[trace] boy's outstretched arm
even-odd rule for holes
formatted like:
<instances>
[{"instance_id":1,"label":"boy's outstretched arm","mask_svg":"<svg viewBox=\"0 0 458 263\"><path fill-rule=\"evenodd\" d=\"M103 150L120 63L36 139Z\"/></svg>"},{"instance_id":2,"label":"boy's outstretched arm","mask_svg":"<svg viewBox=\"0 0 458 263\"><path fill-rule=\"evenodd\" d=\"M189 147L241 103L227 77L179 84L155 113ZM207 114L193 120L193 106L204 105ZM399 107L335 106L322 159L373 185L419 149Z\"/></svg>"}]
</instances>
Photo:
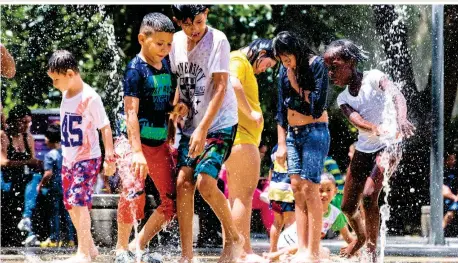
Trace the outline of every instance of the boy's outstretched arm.
<instances>
[{"instance_id":1,"label":"boy's outstretched arm","mask_svg":"<svg viewBox=\"0 0 458 263\"><path fill-rule=\"evenodd\" d=\"M213 73L214 89L214 94L209 104L205 114L199 125L193 133L190 139L189 156L195 158L203 151L208 130L210 127L217 113L221 107L224 97L226 92L229 73L223 72Z\"/></svg>"},{"instance_id":2,"label":"boy's outstretched arm","mask_svg":"<svg viewBox=\"0 0 458 263\"><path fill-rule=\"evenodd\" d=\"M12 78L15 76L16 72L16 67L15 62L13 58L6 48L1 42L0 44L0 52L1 66L0 71L1 75L7 78Z\"/></svg>"},{"instance_id":3,"label":"boy's outstretched arm","mask_svg":"<svg viewBox=\"0 0 458 263\"><path fill-rule=\"evenodd\" d=\"M109 124L104 126L104 127L100 129L102 135L102 139L104 144L105 150L105 158L103 166L104 170L104 175L109 176L113 175L116 169L115 165L114 152L112 133L111 127Z\"/></svg>"},{"instance_id":4,"label":"boy's outstretched arm","mask_svg":"<svg viewBox=\"0 0 458 263\"><path fill-rule=\"evenodd\" d=\"M387 77L383 77L380 81L379 85L381 89L391 95L396 109L397 115L397 122L402 136L410 137L410 136L414 135L415 128L413 124L407 120L407 108L406 101L403 95L400 91Z\"/></svg>"},{"instance_id":5,"label":"boy's outstretched arm","mask_svg":"<svg viewBox=\"0 0 458 263\"><path fill-rule=\"evenodd\" d=\"M43 176L41 180L37 186L37 189L36 187L38 194L40 191L42 186L47 184L52 176L53 174L52 175L52 170L46 170L43 175Z\"/></svg>"},{"instance_id":6,"label":"boy's outstretched arm","mask_svg":"<svg viewBox=\"0 0 458 263\"><path fill-rule=\"evenodd\" d=\"M138 98L130 96L125 96L124 103L127 126L128 139L133 152L132 163L132 168L135 175L140 176L140 178L146 178L147 172L147 163L142 150L140 135L140 127L138 117L138 113L140 100Z\"/></svg>"}]
</instances>

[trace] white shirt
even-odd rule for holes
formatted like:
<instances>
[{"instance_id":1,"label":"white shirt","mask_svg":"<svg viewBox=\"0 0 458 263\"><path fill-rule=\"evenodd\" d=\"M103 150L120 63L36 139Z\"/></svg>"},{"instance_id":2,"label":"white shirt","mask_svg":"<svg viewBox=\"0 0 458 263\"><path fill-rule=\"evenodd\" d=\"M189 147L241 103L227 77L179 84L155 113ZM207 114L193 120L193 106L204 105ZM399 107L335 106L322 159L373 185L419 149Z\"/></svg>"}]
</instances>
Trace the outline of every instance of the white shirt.
<instances>
[{"instance_id":1,"label":"white shirt","mask_svg":"<svg viewBox=\"0 0 458 263\"><path fill-rule=\"evenodd\" d=\"M339 107L344 104L348 104L349 105L360 114L363 119L381 127L386 133L380 136L364 130L359 130L358 139L355 147L359 152L371 153L375 152L387 146L388 145L396 142L397 125L396 116L396 111L391 95L387 92L380 89L380 81L385 75L384 73L375 69L368 71L364 71L361 87L356 97L351 95L349 92L348 87L338 95L337 102Z\"/></svg>"},{"instance_id":2,"label":"white shirt","mask_svg":"<svg viewBox=\"0 0 458 263\"><path fill-rule=\"evenodd\" d=\"M61 129L63 165L67 167L72 167L76 162L101 157L101 152L99 142L99 136L97 130L102 128L110 124L109 120L107 116L100 96L87 84L83 82L83 90L78 94L71 98L66 98L67 91L62 94L62 100L60 110Z\"/></svg>"},{"instance_id":3,"label":"white shirt","mask_svg":"<svg viewBox=\"0 0 458 263\"><path fill-rule=\"evenodd\" d=\"M185 123L182 133L190 137L203 118L210 102L214 94L214 84L212 76L213 73L229 73L230 46L225 34L218 30L208 27L208 31L191 51L187 51L187 35L182 31L175 33L170 54L171 68L173 73L177 75L180 95L180 100L186 103L190 109L187 117L184 119ZM238 123L237 101L234 90L228 78L226 93L221 106L210 127L208 133L232 126Z\"/></svg>"},{"instance_id":4,"label":"white shirt","mask_svg":"<svg viewBox=\"0 0 458 263\"><path fill-rule=\"evenodd\" d=\"M288 247L293 245L298 244L297 224L295 221L294 223L281 232L278 242L278 248ZM323 214L322 223L322 227L321 234L323 238L330 229L331 229L338 218L343 216L342 212L337 208L331 204L329 204L328 211L324 216ZM344 221L340 221L341 226ZM342 218L339 220L343 220Z\"/></svg>"}]
</instances>

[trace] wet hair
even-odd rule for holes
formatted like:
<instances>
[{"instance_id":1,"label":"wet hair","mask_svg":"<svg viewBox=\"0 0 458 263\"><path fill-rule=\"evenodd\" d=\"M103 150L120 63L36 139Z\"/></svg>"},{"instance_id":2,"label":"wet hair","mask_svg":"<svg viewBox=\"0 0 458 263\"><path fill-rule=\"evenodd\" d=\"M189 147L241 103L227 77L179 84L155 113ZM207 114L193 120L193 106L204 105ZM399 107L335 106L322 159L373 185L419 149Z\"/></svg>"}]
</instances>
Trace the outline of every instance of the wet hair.
<instances>
[{"instance_id":1,"label":"wet hair","mask_svg":"<svg viewBox=\"0 0 458 263\"><path fill-rule=\"evenodd\" d=\"M320 178L320 182L327 180L331 181L334 185L336 185L336 181L333 175L329 173L325 172L327 173L322 173Z\"/></svg>"},{"instance_id":2,"label":"wet hair","mask_svg":"<svg viewBox=\"0 0 458 263\"><path fill-rule=\"evenodd\" d=\"M174 25L170 19L162 13L154 12L155 13L150 13L144 16L140 27L140 33L143 33L147 35L151 34L155 32L159 32L174 33L175 31Z\"/></svg>"},{"instance_id":3,"label":"wet hair","mask_svg":"<svg viewBox=\"0 0 458 263\"><path fill-rule=\"evenodd\" d=\"M263 58L270 58L274 60L276 60L276 56L274 54L273 45L273 41L269 39L255 39L248 47L247 57L251 65L253 65L257 60L257 63L260 63L258 59ZM260 52L264 50L265 54L260 57L259 56Z\"/></svg>"},{"instance_id":4,"label":"wet hair","mask_svg":"<svg viewBox=\"0 0 458 263\"><path fill-rule=\"evenodd\" d=\"M18 133L18 129L19 127L17 122L21 119L27 116L32 116L31 110L27 107L23 105L18 104L11 109L8 115L6 122L7 129L6 130L8 134L13 135Z\"/></svg>"},{"instance_id":5,"label":"wet hair","mask_svg":"<svg viewBox=\"0 0 458 263\"><path fill-rule=\"evenodd\" d=\"M340 39L333 41L326 47L325 52L325 53L332 49L334 49L335 54L346 60L346 61L353 60L357 62L362 62L368 60L368 52L362 49L362 46L357 46L353 41L346 39Z\"/></svg>"},{"instance_id":6,"label":"wet hair","mask_svg":"<svg viewBox=\"0 0 458 263\"><path fill-rule=\"evenodd\" d=\"M60 129L60 125L56 123L54 123L49 125L45 133L45 137L48 139L50 143L57 143L61 142L61 136Z\"/></svg>"},{"instance_id":7,"label":"wet hair","mask_svg":"<svg viewBox=\"0 0 458 263\"><path fill-rule=\"evenodd\" d=\"M189 18L192 21L194 21L195 17L201 13L203 13L210 6L204 5L185 5L175 4L177 5L172 5L172 9L174 16L177 20L184 21L185 21Z\"/></svg>"},{"instance_id":8,"label":"wet hair","mask_svg":"<svg viewBox=\"0 0 458 263\"><path fill-rule=\"evenodd\" d=\"M78 63L72 53L66 50L56 50L52 55L48 61L48 70L52 72L55 72L59 74L63 74L65 75L69 69L73 70L74 72L79 73Z\"/></svg>"},{"instance_id":9,"label":"wet hair","mask_svg":"<svg viewBox=\"0 0 458 263\"><path fill-rule=\"evenodd\" d=\"M298 83L301 89L305 87L309 86L309 83L314 83L314 79L309 63L309 59L317 54L308 46L305 40L296 35L295 33L287 31L281 31L273 40L274 54L277 58L281 55L294 55L296 60L296 68L295 72ZM301 90L300 94L303 94Z\"/></svg>"}]
</instances>

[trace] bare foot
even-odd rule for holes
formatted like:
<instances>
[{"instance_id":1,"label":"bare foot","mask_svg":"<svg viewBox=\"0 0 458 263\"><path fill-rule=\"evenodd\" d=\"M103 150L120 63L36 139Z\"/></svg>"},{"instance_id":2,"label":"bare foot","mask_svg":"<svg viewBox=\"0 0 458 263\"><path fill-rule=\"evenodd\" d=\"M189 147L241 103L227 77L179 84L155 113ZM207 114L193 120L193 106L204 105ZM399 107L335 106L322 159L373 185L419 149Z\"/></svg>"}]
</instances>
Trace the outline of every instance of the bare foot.
<instances>
[{"instance_id":1,"label":"bare foot","mask_svg":"<svg viewBox=\"0 0 458 263\"><path fill-rule=\"evenodd\" d=\"M96 258L99 254L97 247L94 245L90 250L90 256L92 260L95 260Z\"/></svg>"},{"instance_id":2,"label":"bare foot","mask_svg":"<svg viewBox=\"0 0 458 263\"><path fill-rule=\"evenodd\" d=\"M265 252L262 254L265 259L273 261L276 260L278 260L282 254L277 251L275 252Z\"/></svg>"},{"instance_id":3,"label":"bare foot","mask_svg":"<svg viewBox=\"0 0 458 263\"><path fill-rule=\"evenodd\" d=\"M270 259L264 258L256 254L252 253L251 254L247 254L238 258L237 262L244 263L268 263Z\"/></svg>"},{"instance_id":4,"label":"bare foot","mask_svg":"<svg viewBox=\"0 0 458 263\"><path fill-rule=\"evenodd\" d=\"M245 241L243 236L239 234L239 238L236 240L227 240L225 241L225 245L223 249L222 254L218 261L218 263L231 263L236 262L236 260L240 257L243 252L243 246Z\"/></svg>"},{"instance_id":5,"label":"bare foot","mask_svg":"<svg viewBox=\"0 0 458 263\"><path fill-rule=\"evenodd\" d=\"M377 263L377 255L376 251L372 250L368 248L366 248L366 254L365 252L366 259L368 263Z\"/></svg>"},{"instance_id":6,"label":"bare foot","mask_svg":"<svg viewBox=\"0 0 458 263\"><path fill-rule=\"evenodd\" d=\"M92 261L91 256L89 256L82 254L76 254L76 255L67 259L61 262L64 263L91 263Z\"/></svg>"},{"instance_id":7,"label":"bare foot","mask_svg":"<svg viewBox=\"0 0 458 263\"><path fill-rule=\"evenodd\" d=\"M355 239L346 247L341 248L340 251L340 255L341 257L350 258L356 255L356 254L359 250L364 244L365 241L359 239Z\"/></svg>"},{"instance_id":8,"label":"bare foot","mask_svg":"<svg viewBox=\"0 0 458 263\"><path fill-rule=\"evenodd\" d=\"M193 258L183 257L181 257L178 261L178 263L188 263L199 262Z\"/></svg>"},{"instance_id":9,"label":"bare foot","mask_svg":"<svg viewBox=\"0 0 458 263\"><path fill-rule=\"evenodd\" d=\"M292 263L311 263L320 262L320 259L312 256L307 252L300 252L298 251L291 259L289 262Z\"/></svg>"}]
</instances>

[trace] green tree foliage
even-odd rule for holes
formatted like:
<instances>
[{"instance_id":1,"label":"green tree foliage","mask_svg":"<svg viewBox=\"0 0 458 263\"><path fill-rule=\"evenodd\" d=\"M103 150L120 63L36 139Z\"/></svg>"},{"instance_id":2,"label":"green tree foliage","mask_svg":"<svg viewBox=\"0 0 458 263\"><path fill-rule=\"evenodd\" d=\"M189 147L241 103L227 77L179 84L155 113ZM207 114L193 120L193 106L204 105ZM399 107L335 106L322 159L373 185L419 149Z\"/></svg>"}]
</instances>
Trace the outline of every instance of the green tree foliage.
<instances>
[{"instance_id":1,"label":"green tree foliage","mask_svg":"<svg viewBox=\"0 0 458 263\"><path fill-rule=\"evenodd\" d=\"M102 7L96 6L46 5L38 6L34 5L20 6L11 5L1 7L1 35L2 41L14 56L17 66L17 75L12 81L2 81L2 100L8 109L17 102L36 107L58 107L61 97L60 92L53 88L50 80L46 73L47 61L54 50L65 49L70 51L78 58L83 79L97 90L104 97L104 88L109 81L109 74L112 69L110 64L113 60L114 52L108 48L108 41L105 24L111 23L105 20Z\"/></svg>"}]
</instances>

